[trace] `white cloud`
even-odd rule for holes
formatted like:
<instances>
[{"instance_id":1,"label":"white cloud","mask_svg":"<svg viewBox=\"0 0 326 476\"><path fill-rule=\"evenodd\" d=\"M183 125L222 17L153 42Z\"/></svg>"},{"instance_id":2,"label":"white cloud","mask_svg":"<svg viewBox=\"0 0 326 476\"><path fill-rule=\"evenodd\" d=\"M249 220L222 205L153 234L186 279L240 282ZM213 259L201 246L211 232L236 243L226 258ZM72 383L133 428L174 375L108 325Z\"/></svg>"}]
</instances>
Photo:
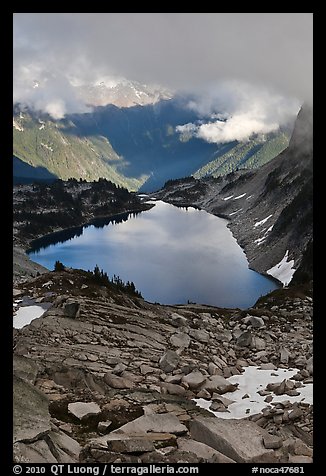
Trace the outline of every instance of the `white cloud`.
<instances>
[{"instance_id":1,"label":"white cloud","mask_svg":"<svg viewBox=\"0 0 326 476\"><path fill-rule=\"evenodd\" d=\"M220 82L233 77L249 83L273 86L283 94L297 96L301 101L312 99L312 13L131 13L127 14L111 13L14 13L14 99L31 107L42 106L43 110L53 110L52 103L57 103L54 109L69 112L81 112L85 110L85 103L76 91L76 85L93 84L104 78L114 84L115 78L123 77L143 83L158 84L173 90L184 91L205 90L206 100L202 94L200 108L197 101L196 107L199 112L201 107L207 112L207 105L214 104L211 114L227 111L234 116L236 111L245 112L241 107L230 108L231 103L237 103L237 91L229 90L219 97L219 103L214 102L214 93L206 86L211 82ZM213 133L203 128L201 132L208 136ZM40 82L40 86L33 89L35 79ZM58 109L58 100L62 100L65 104ZM260 120L254 115L251 119Z\"/></svg>"},{"instance_id":2,"label":"white cloud","mask_svg":"<svg viewBox=\"0 0 326 476\"><path fill-rule=\"evenodd\" d=\"M269 89L237 81L232 81L219 84L206 93L189 102L188 107L195 110L202 115L203 119L194 123L176 126L176 131L182 134L186 133L212 143L224 143L233 141L246 142L254 135L262 135L278 130L280 126L289 123L298 112L300 105L296 99L286 98Z\"/></svg>"}]
</instances>

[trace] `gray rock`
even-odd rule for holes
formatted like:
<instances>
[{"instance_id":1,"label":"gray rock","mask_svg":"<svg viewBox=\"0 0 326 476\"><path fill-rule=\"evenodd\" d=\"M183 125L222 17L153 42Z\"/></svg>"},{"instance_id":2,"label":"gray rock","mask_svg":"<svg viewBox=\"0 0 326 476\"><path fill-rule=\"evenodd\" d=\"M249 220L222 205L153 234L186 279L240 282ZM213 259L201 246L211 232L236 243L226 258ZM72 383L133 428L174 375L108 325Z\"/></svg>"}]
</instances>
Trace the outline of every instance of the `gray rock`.
<instances>
[{"instance_id":1,"label":"gray rock","mask_svg":"<svg viewBox=\"0 0 326 476\"><path fill-rule=\"evenodd\" d=\"M223 405L227 407L228 406L232 403L236 402L235 401L214 393L211 398L212 398L213 401L221 402Z\"/></svg>"},{"instance_id":2,"label":"gray rock","mask_svg":"<svg viewBox=\"0 0 326 476\"><path fill-rule=\"evenodd\" d=\"M56 456L58 462L63 463L75 463L79 462L79 456L81 449L81 447L78 442L69 436L62 432L58 431L51 431L47 436L50 448Z\"/></svg>"},{"instance_id":3,"label":"gray rock","mask_svg":"<svg viewBox=\"0 0 326 476\"><path fill-rule=\"evenodd\" d=\"M299 464L306 463L313 463L313 459L312 458L308 456L294 455L289 455L289 463Z\"/></svg>"},{"instance_id":4,"label":"gray rock","mask_svg":"<svg viewBox=\"0 0 326 476\"><path fill-rule=\"evenodd\" d=\"M185 348L189 347L191 340L188 334L179 332L180 333L176 333L171 336L170 341L171 345L178 348Z\"/></svg>"},{"instance_id":5,"label":"gray rock","mask_svg":"<svg viewBox=\"0 0 326 476\"><path fill-rule=\"evenodd\" d=\"M199 371L194 371L182 377L182 382L184 382L191 389L196 389L200 387L206 380L206 377Z\"/></svg>"},{"instance_id":6,"label":"gray rock","mask_svg":"<svg viewBox=\"0 0 326 476\"><path fill-rule=\"evenodd\" d=\"M255 328L261 328L265 326L265 323L263 319L259 317L254 316L250 316L250 324Z\"/></svg>"},{"instance_id":7,"label":"gray rock","mask_svg":"<svg viewBox=\"0 0 326 476\"><path fill-rule=\"evenodd\" d=\"M268 435L267 431L261 428L251 421L232 419L227 420L215 417L213 418L197 418L190 422L190 434L192 438L208 445L214 448L221 453L239 463L268 463L277 462L273 451L266 449L263 445L263 437Z\"/></svg>"},{"instance_id":8,"label":"gray rock","mask_svg":"<svg viewBox=\"0 0 326 476\"><path fill-rule=\"evenodd\" d=\"M111 425L112 425L112 421L108 420L109 421L102 421L98 423L98 427L97 428L98 432L104 434L108 432Z\"/></svg>"},{"instance_id":9,"label":"gray rock","mask_svg":"<svg viewBox=\"0 0 326 476\"><path fill-rule=\"evenodd\" d=\"M313 375L313 359L311 356L307 361L306 367L305 367L307 371L308 371L310 375Z\"/></svg>"},{"instance_id":10,"label":"gray rock","mask_svg":"<svg viewBox=\"0 0 326 476\"><path fill-rule=\"evenodd\" d=\"M18 355L13 355L13 371L16 376L34 385L39 370L40 370L39 364L31 359Z\"/></svg>"},{"instance_id":11,"label":"gray rock","mask_svg":"<svg viewBox=\"0 0 326 476\"><path fill-rule=\"evenodd\" d=\"M177 444L178 442L178 448L182 451L193 453L203 460L208 463L235 463L235 461L229 458L223 454L211 447L205 444L195 440L191 439L179 438Z\"/></svg>"},{"instance_id":12,"label":"gray rock","mask_svg":"<svg viewBox=\"0 0 326 476\"><path fill-rule=\"evenodd\" d=\"M192 329L190 332L190 336L194 338L196 340L200 342L205 344L209 342L210 337L208 332L204 330L196 329Z\"/></svg>"},{"instance_id":13,"label":"gray rock","mask_svg":"<svg viewBox=\"0 0 326 476\"><path fill-rule=\"evenodd\" d=\"M130 437L126 438L122 436L121 439L109 440L107 441L108 449L113 452L120 453L124 453L139 454L154 451L155 447L152 441L143 437Z\"/></svg>"},{"instance_id":14,"label":"gray rock","mask_svg":"<svg viewBox=\"0 0 326 476\"><path fill-rule=\"evenodd\" d=\"M58 460L54 456L49 447L45 441L41 439L31 443L27 444L20 442L15 443L13 446L13 461L16 463L31 463L35 464L54 463L58 463Z\"/></svg>"},{"instance_id":15,"label":"gray rock","mask_svg":"<svg viewBox=\"0 0 326 476\"><path fill-rule=\"evenodd\" d=\"M313 455L313 450L301 440L297 438L295 439L293 451L295 455L300 455L312 457Z\"/></svg>"},{"instance_id":16,"label":"gray rock","mask_svg":"<svg viewBox=\"0 0 326 476\"><path fill-rule=\"evenodd\" d=\"M74 416L78 419L82 421L86 420L90 417L98 415L101 413L101 409L97 403L93 402L86 403L84 402L74 402L76 403L72 403L68 404L68 413L72 414Z\"/></svg>"},{"instance_id":17,"label":"gray rock","mask_svg":"<svg viewBox=\"0 0 326 476\"><path fill-rule=\"evenodd\" d=\"M297 407L298 408L294 408L290 413L289 411L289 420L294 420L298 419L302 417L303 413L301 409Z\"/></svg>"},{"instance_id":18,"label":"gray rock","mask_svg":"<svg viewBox=\"0 0 326 476\"><path fill-rule=\"evenodd\" d=\"M111 433L137 433L141 432L146 433L150 432L159 433L169 433L179 435L187 433L187 429L184 425L180 423L179 419L173 414L167 413L158 414L144 415L122 426L117 430Z\"/></svg>"},{"instance_id":19,"label":"gray rock","mask_svg":"<svg viewBox=\"0 0 326 476\"><path fill-rule=\"evenodd\" d=\"M268 434L264 436L263 437L263 443L265 448L268 449L277 449L281 447L282 445L282 438L281 438L274 435Z\"/></svg>"},{"instance_id":20,"label":"gray rock","mask_svg":"<svg viewBox=\"0 0 326 476\"><path fill-rule=\"evenodd\" d=\"M106 384L113 388L118 389L132 389L135 385L135 383L128 379L111 374L113 373L107 372L104 377L104 380Z\"/></svg>"},{"instance_id":21,"label":"gray rock","mask_svg":"<svg viewBox=\"0 0 326 476\"><path fill-rule=\"evenodd\" d=\"M221 369L215 364L216 363L210 362L208 366L208 373L211 375L220 374L222 373Z\"/></svg>"},{"instance_id":22,"label":"gray rock","mask_svg":"<svg viewBox=\"0 0 326 476\"><path fill-rule=\"evenodd\" d=\"M180 383L182 378L182 374L177 374L175 375L171 375L164 377L164 381L167 383L178 384Z\"/></svg>"},{"instance_id":23,"label":"gray rock","mask_svg":"<svg viewBox=\"0 0 326 476\"><path fill-rule=\"evenodd\" d=\"M142 364L140 367L140 370L142 375L146 375L154 373L156 373L158 369L150 366L146 364Z\"/></svg>"},{"instance_id":24,"label":"gray rock","mask_svg":"<svg viewBox=\"0 0 326 476\"><path fill-rule=\"evenodd\" d=\"M127 369L127 365L125 365L125 364L121 362L122 363L118 363L114 368L112 372L115 374L119 375L124 371Z\"/></svg>"},{"instance_id":25,"label":"gray rock","mask_svg":"<svg viewBox=\"0 0 326 476\"><path fill-rule=\"evenodd\" d=\"M171 372L176 369L178 365L180 357L177 353L171 350L167 350L163 355L159 361L159 365L162 370L167 373Z\"/></svg>"},{"instance_id":26,"label":"gray rock","mask_svg":"<svg viewBox=\"0 0 326 476\"><path fill-rule=\"evenodd\" d=\"M232 392L237 389L238 385L239 384L233 384L231 383L223 377L218 375L214 375L214 376L209 377L206 381L203 386L203 388L212 393L215 392L219 394L223 394L228 392Z\"/></svg>"},{"instance_id":27,"label":"gray rock","mask_svg":"<svg viewBox=\"0 0 326 476\"><path fill-rule=\"evenodd\" d=\"M50 421L50 415L48 409L48 400L45 395L32 385L29 383L14 375L13 380L13 438L14 442L30 442L46 434L51 430Z\"/></svg>"},{"instance_id":28,"label":"gray rock","mask_svg":"<svg viewBox=\"0 0 326 476\"><path fill-rule=\"evenodd\" d=\"M80 303L78 302L66 302L63 307L65 316L71 318L78 318L80 314Z\"/></svg>"},{"instance_id":29,"label":"gray rock","mask_svg":"<svg viewBox=\"0 0 326 476\"><path fill-rule=\"evenodd\" d=\"M183 396L186 394L186 389L178 384L168 383L165 382L160 384L162 393L167 393L172 395L176 395Z\"/></svg>"},{"instance_id":30,"label":"gray rock","mask_svg":"<svg viewBox=\"0 0 326 476\"><path fill-rule=\"evenodd\" d=\"M240 346L241 347L249 347L251 343L252 339L252 335L250 331L246 331L239 335L239 336L236 341L236 345Z\"/></svg>"},{"instance_id":31,"label":"gray rock","mask_svg":"<svg viewBox=\"0 0 326 476\"><path fill-rule=\"evenodd\" d=\"M256 336L252 336L252 341L251 339L250 347L257 350L258 351L262 351L266 348L266 344L265 340L261 338Z\"/></svg>"},{"instance_id":32,"label":"gray rock","mask_svg":"<svg viewBox=\"0 0 326 476\"><path fill-rule=\"evenodd\" d=\"M180 315L177 313L172 313L170 317L171 317L171 324L175 327L183 327L187 326L188 322L186 318L185 317Z\"/></svg>"},{"instance_id":33,"label":"gray rock","mask_svg":"<svg viewBox=\"0 0 326 476\"><path fill-rule=\"evenodd\" d=\"M282 346L280 350L280 362L284 364L287 364L291 355L289 351L286 348Z\"/></svg>"},{"instance_id":34,"label":"gray rock","mask_svg":"<svg viewBox=\"0 0 326 476\"><path fill-rule=\"evenodd\" d=\"M277 368L274 364L270 363L264 363L259 366L260 371L261 370L276 370Z\"/></svg>"}]
</instances>

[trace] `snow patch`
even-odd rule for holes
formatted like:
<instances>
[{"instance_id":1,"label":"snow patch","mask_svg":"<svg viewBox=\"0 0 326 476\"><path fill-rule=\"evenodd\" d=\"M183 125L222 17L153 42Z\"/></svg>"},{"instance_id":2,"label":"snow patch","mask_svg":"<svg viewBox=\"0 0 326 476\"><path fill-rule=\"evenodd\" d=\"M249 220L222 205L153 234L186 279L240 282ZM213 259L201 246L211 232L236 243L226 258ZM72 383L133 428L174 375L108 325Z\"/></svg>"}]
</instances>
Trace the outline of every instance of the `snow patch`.
<instances>
[{"instance_id":1,"label":"snow patch","mask_svg":"<svg viewBox=\"0 0 326 476\"><path fill-rule=\"evenodd\" d=\"M41 126L40 125L39 130L43 130L45 127L44 123L43 125L42 123Z\"/></svg>"},{"instance_id":2,"label":"snow patch","mask_svg":"<svg viewBox=\"0 0 326 476\"><path fill-rule=\"evenodd\" d=\"M259 367L250 366L245 368L244 373L240 375L235 375L227 379L232 384L238 383L239 385L236 391L223 394L222 396L236 401L228 406L228 412L215 412L209 409L212 401L200 398L194 400L199 407L204 408L220 418L229 419L234 418L238 419L247 417L254 414L261 412L263 408L269 407L272 408L272 405L267 404L264 400L266 396L260 396L257 392L264 389L268 383L273 383L280 382L285 379L289 379L297 373L299 369L278 369L273 371L267 370L259 370ZM277 396L272 393L273 398L272 402L279 402L287 400L293 403L301 401L311 404L313 403L313 384L307 384L297 389L300 395L296 396L281 395ZM245 394L249 394L249 398L241 399Z\"/></svg>"},{"instance_id":3,"label":"snow patch","mask_svg":"<svg viewBox=\"0 0 326 476\"><path fill-rule=\"evenodd\" d=\"M225 198L223 198L224 201L231 200L229 199L233 198L234 195L230 195L232 196L229 196Z\"/></svg>"},{"instance_id":4,"label":"snow patch","mask_svg":"<svg viewBox=\"0 0 326 476\"><path fill-rule=\"evenodd\" d=\"M254 196L252 195L251 195L247 197L246 200L248 200Z\"/></svg>"},{"instance_id":5,"label":"snow patch","mask_svg":"<svg viewBox=\"0 0 326 476\"><path fill-rule=\"evenodd\" d=\"M233 199L233 200L237 200L242 198L247 194L245 193L242 194L234 198Z\"/></svg>"},{"instance_id":6,"label":"snow patch","mask_svg":"<svg viewBox=\"0 0 326 476\"><path fill-rule=\"evenodd\" d=\"M24 132L24 128L13 119L13 127L17 130L22 132L23 130Z\"/></svg>"},{"instance_id":7,"label":"snow patch","mask_svg":"<svg viewBox=\"0 0 326 476\"><path fill-rule=\"evenodd\" d=\"M231 216L241 211L242 210L244 209L241 208L229 214L229 216Z\"/></svg>"},{"instance_id":8,"label":"snow patch","mask_svg":"<svg viewBox=\"0 0 326 476\"><path fill-rule=\"evenodd\" d=\"M259 238L254 241L254 244L255 242L258 246L262 244L266 239L266 237L264 236L261 238Z\"/></svg>"},{"instance_id":9,"label":"snow patch","mask_svg":"<svg viewBox=\"0 0 326 476\"><path fill-rule=\"evenodd\" d=\"M273 267L268 270L267 269L267 273L282 282L284 286L287 286L290 282L292 278L295 271L295 268L293 268L294 262L294 260L292 260L288 261L288 255L289 251L287 250L282 260L277 264Z\"/></svg>"},{"instance_id":10,"label":"snow patch","mask_svg":"<svg viewBox=\"0 0 326 476\"><path fill-rule=\"evenodd\" d=\"M257 227L263 224L273 216L272 214L262 220L258 222L257 221L254 225L254 227Z\"/></svg>"},{"instance_id":11,"label":"snow patch","mask_svg":"<svg viewBox=\"0 0 326 476\"><path fill-rule=\"evenodd\" d=\"M38 305L33 305L31 306L26 306L20 307L14 315L13 320L13 327L17 329L20 329L25 326L29 324L35 319L41 317L44 313L48 309Z\"/></svg>"}]
</instances>

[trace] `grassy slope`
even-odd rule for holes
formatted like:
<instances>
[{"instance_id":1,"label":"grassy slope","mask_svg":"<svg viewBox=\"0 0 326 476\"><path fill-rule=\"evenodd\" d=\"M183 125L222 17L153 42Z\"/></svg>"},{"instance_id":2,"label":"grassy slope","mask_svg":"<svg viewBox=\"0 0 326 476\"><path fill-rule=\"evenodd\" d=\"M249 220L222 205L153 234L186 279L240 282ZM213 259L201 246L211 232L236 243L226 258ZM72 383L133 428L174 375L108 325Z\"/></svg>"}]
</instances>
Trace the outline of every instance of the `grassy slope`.
<instances>
[{"instance_id":1,"label":"grassy slope","mask_svg":"<svg viewBox=\"0 0 326 476\"><path fill-rule=\"evenodd\" d=\"M167 137L161 137L162 132L153 120L152 115L148 118L143 108L132 113L137 115L136 120L132 114L133 135L127 137L130 117L127 121L121 111L113 111L108 117L103 111L93 117L93 122L86 122L86 132L84 133L85 124L74 123L68 120L53 121L48 117L43 119L44 125L35 117L26 112L21 117L18 112L14 117L17 126L24 131L13 128L14 142L14 155L34 167L43 167L63 180L70 178L81 178L92 181L102 177L131 190L137 190L143 185L154 170L159 179L192 175L197 179L209 175L218 176L227 174L239 168L257 168L269 161L287 147L289 139L286 132L267 134L265 142L255 138L246 143L231 143L219 148L217 158L210 160L213 156L204 147L208 143L195 142L190 148L181 144L188 141L182 136L174 135L172 126L166 128ZM113 148L108 138L111 131L121 149ZM142 143L142 133L149 138L149 142ZM164 150L171 147L171 152L167 155ZM160 119L165 124L166 117ZM170 110L164 114L169 117ZM115 149L120 150L119 156ZM209 162L205 164L205 157Z\"/></svg>"},{"instance_id":2,"label":"grassy slope","mask_svg":"<svg viewBox=\"0 0 326 476\"><path fill-rule=\"evenodd\" d=\"M59 122L45 121L44 128L40 129L43 125L24 112L23 118L16 116L15 120L24 131L13 129L13 152L18 158L35 167L44 167L52 173L64 180L71 178L81 178L92 181L102 177L131 190L137 190L146 179L146 176L138 178L131 178L124 176L122 171L124 164L123 159L116 154L107 138L99 136L81 137L63 133L63 125Z\"/></svg>"},{"instance_id":3,"label":"grassy slope","mask_svg":"<svg viewBox=\"0 0 326 476\"><path fill-rule=\"evenodd\" d=\"M284 150L289 145L289 135L283 132L268 135L266 141L262 142L258 139L253 139L249 142L245 143L238 143L230 150L210 162L196 171L193 175L196 178L201 178L210 175L215 176L215 177L227 174L239 168L242 169L251 169L260 167L272 159Z\"/></svg>"}]
</instances>

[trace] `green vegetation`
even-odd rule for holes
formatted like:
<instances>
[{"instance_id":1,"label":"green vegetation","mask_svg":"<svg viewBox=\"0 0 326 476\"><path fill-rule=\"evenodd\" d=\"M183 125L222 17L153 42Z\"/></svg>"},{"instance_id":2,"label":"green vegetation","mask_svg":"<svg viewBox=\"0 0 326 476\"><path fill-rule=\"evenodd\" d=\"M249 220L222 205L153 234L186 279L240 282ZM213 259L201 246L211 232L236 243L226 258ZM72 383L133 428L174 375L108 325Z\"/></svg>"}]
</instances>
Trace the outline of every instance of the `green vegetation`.
<instances>
[{"instance_id":1,"label":"green vegetation","mask_svg":"<svg viewBox=\"0 0 326 476\"><path fill-rule=\"evenodd\" d=\"M65 265L64 267L63 263L58 260L56 260L54 267L54 271L57 272L64 271L65 269Z\"/></svg>"},{"instance_id":2,"label":"green vegetation","mask_svg":"<svg viewBox=\"0 0 326 476\"><path fill-rule=\"evenodd\" d=\"M236 143L232 148L222 155L211 161L202 167L192 175L196 178L201 178L209 175L216 177L229 174L229 173L239 169L252 169L260 167L275 157L287 147L289 142L289 134L282 132L276 133L268 134L264 141L258 138L250 140L250 142L242 143Z\"/></svg>"},{"instance_id":3,"label":"green vegetation","mask_svg":"<svg viewBox=\"0 0 326 476\"><path fill-rule=\"evenodd\" d=\"M137 297L142 298L142 296L140 292L136 290L134 283L129 281L126 283L123 282L120 277L115 275L110 279L107 273L105 272L96 265L93 271L88 270L87 274L90 280L95 283L99 285L114 289L118 291L122 291Z\"/></svg>"},{"instance_id":4,"label":"green vegetation","mask_svg":"<svg viewBox=\"0 0 326 476\"><path fill-rule=\"evenodd\" d=\"M91 181L97 180L102 177L131 190L138 190L148 177L132 178L124 176L122 171L126 164L123 158L118 156L106 137L94 135L85 137L64 132L68 125L65 120L55 122L48 117L41 122L25 111L21 117L18 113L14 118L20 130L14 127L13 132L13 154L21 160L34 167L43 167L61 179L66 180L70 178L81 178Z\"/></svg>"},{"instance_id":5,"label":"green vegetation","mask_svg":"<svg viewBox=\"0 0 326 476\"><path fill-rule=\"evenodd\" d=\"M109 217L125 211L138 211L141 207L140 200L136 194L105 179L100 179L95 182L88 182L81 180L71 179L66 182L57 180L51 184L41 183L36 183L24 189L18 189L14 192L17 199L15 203L13 218L18 225L20 237L30 239L55 230L77 226L97 217Z\"/></svg>"}]
</instances>

